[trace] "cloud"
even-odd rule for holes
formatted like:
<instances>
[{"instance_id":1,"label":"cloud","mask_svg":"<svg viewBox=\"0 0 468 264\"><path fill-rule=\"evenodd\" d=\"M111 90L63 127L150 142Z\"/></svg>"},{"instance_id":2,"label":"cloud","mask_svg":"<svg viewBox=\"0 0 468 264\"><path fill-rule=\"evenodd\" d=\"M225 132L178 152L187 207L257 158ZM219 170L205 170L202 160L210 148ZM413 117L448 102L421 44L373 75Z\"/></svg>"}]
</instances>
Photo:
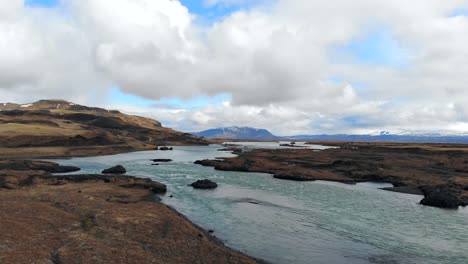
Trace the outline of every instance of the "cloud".
<instances>
[{"instance_id":1,"label":"cloud","mask_svg":"<svg viewBox=\"0 0 468 264\"><path fill-rule=\"evenodd\" d=\"M441 126L463 127L468 121L468 74L468 35L468 17L457 11L468 8L468 0L419 0L409 1L362 0L352 1L339 0L317 1L293 0L259 1L257 5L235 11L210 25L199 26L188 9L177 0L64 0L52 8L37 8L26 6L19 0L0 0L0 90L3 101L28 101L48 97L59 97L88 104L112 104L105 96L116 86L126 93L152 100L164 98L179 98L183 101L196 97L213 97L227 93L232 99L221 105L208 104L195 108L174 106L137 109L184 131L227 125L250 125L269 128L281 134L323 132L328 133L404 127L409 128L437 128ZM231 0L227 1L207 0L206 5L245 5L247 1ZM354 57L339 51L343 47L351 47L359 53ZM380 36L376 41L380 46L370 52L365 45L372 45L373 35ZM371 40L359 47L356 40Z\"/></svg>"}]
</instances>

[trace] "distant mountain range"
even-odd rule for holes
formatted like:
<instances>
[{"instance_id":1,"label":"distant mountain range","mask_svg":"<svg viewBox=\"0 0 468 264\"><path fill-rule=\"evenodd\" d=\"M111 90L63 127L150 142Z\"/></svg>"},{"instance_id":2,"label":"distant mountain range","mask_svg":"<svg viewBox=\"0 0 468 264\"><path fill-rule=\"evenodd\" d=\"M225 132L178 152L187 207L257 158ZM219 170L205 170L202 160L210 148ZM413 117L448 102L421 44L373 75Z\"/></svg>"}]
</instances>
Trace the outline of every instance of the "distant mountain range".
<instances>
[{"instance_id":1,"label":"distant mountain range","mask_svg":"<svg viewBox=\"0 0 468 264\"><path fill-rule=\"evenodd\" d=\"M442 135L396 135L392 134L376 135L358 135L339 134L335 135L302 135L286 137L289 139L300 140L334 141L348 141L389 142L403 142L426 143L468 143L468 136L462 136L453 135L455 136L446 135L448 136Z\"/></svg>"},{"instance_id":2,"label":"distant mountain range","mask_svg":"<svg viewBox=\"0 0 468 264\"><path fill-rule=\"evenodd\" d=\"M194 135L207 138L212 138L238 140L306 140L329 141L358 141L381 142L404 142L427 143L468 143L468 133L464 133L449 131L438 131L436 132L404 130L394 134L387 131L382 131L369 134L356 135L350 134L339 134L329 135L325 134L313 135L276 136L267 130L248 127L226 127L224 128L219 128L206 130L201 132L193 133Z\"/></svg>"},{"instance_id":3,"label":"distant mountain range","mask_svg":"<svg viewBox=\"0 0 468 264\"><path fill-rule=\"evenodd\" d=\"M275 136L266 129L259 129L248 127L226 127L224 128L219 128L211 129L200 132L192 133L193 135L206 138L230 139L235 140L241 139L246 140L277 140L282 138Z\"/></svg>"}]
</instances>

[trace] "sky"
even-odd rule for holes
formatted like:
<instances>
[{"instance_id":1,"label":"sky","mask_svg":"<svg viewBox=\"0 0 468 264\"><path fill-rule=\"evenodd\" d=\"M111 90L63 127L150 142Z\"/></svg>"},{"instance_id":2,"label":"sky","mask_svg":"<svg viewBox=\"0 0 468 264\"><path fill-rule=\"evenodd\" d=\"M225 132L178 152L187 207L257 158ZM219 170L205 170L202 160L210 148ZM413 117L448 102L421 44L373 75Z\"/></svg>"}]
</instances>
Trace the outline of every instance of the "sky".
<instances>
[{"instance_id":1,"label":"sky","mask_svg":"<svg viewBox=\"0 0 468 264\"><path fill-rule=\"evenodd\" d=\"M268 129L277 135L353 133L358 134L377 133L384 130L396 133L406 130L468 132L468 0L354 0L316 0L44 0L0 0L0 102L27 103L42 99L59 98L82 104L110 108L157 119L167 126L186 132L229 126L249 126Z\"/></svg>"}]
</instances>

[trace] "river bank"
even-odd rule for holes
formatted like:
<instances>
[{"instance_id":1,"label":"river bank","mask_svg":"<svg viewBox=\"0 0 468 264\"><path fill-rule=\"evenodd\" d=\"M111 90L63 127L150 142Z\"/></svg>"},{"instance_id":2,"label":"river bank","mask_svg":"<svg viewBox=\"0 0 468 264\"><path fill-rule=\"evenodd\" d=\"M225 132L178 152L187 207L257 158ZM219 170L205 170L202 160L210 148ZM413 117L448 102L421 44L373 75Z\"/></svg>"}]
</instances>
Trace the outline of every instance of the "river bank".
<instances>
[{"instance_id":1,"label":"river bank","mask_svg":"<svg viewBox=\"0 0 468 264\"><path fill-rule=\"evenodd\" d=\"M330 143L326 144L338 147L319 151L308 149L257 149L246 151L233 149L237 157L212 160L200 160L195 163L213 167L218 170L269 173L278 179L298 181L312 181L319 180L334 181L352 184L371 181L391 183L395 188L384 188L387 190L415 194L422 194L426 196L421 204L446 208L455 208L468 205L468 149L466 145L448 144L415 144L393 143Z\"/></svg>"},{"instance_id":2,"label":"river bank","mask_svg":"<svg viewBox=\"0 0 468 264\"><path fill-rule=\"evenodd\" d=\"M28 161L10 161L2 160L0 166L0 263L11 263L190 263L258 263L256 260L223 246L221 242L167 206L159 203L156 195L166 193L166 186L148 179L126 176L80 175L52 177L49 173L76 171L77 167L64 167L50 162Z\"/></svg>"}]
</instances>

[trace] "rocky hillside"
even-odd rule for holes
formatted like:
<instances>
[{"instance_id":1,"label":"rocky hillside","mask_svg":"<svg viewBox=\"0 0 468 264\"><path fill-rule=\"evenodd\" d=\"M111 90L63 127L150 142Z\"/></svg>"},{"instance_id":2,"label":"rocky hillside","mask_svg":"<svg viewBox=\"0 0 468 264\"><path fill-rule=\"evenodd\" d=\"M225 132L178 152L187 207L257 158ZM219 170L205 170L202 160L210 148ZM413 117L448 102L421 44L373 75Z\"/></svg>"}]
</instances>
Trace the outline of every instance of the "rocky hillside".
<instances>
[{"instance_id":1,"label":"rocky hillside","mask_svg":"<svg viewBox=\"0 0 468 264\"><path fill-rule=\"evenodd\" d=\"M0 147L3 151L3 156L15 156L12 148L21 149L21 153L30 148L69 148L75 150L75 154L78 149L83 152L77 155L84 155L93 154L82 150L87 149L98 154L105 153L111 153L145 149L150 149L158 145L192 145L207 144L204 140L190 134L180 132L164 127L157 121L148 118L124 114L118 111L80 105L61 100L42 100L31 104L22 104L0 103ZM45 154L40 156L50 156L63 155L55 152L67 152L67 149L52 150L41 149ZM74 153L63 153L65 157Z\"/></svg>"},{"instance_id":2,"label":"rocky hillside","mask_svg":"<svg viewBox=\"0 0 468 264\"><path fill-rule=\"evenodd\" d=\"M225 128L219 128L206 130L201 132L193 133L194 135L207 138L214 139L227 139L256 140L276 140L281 138L276 136L275 136L266 129L259 129L248 127L227 127Z\"/></svg>"}]
</instances>

